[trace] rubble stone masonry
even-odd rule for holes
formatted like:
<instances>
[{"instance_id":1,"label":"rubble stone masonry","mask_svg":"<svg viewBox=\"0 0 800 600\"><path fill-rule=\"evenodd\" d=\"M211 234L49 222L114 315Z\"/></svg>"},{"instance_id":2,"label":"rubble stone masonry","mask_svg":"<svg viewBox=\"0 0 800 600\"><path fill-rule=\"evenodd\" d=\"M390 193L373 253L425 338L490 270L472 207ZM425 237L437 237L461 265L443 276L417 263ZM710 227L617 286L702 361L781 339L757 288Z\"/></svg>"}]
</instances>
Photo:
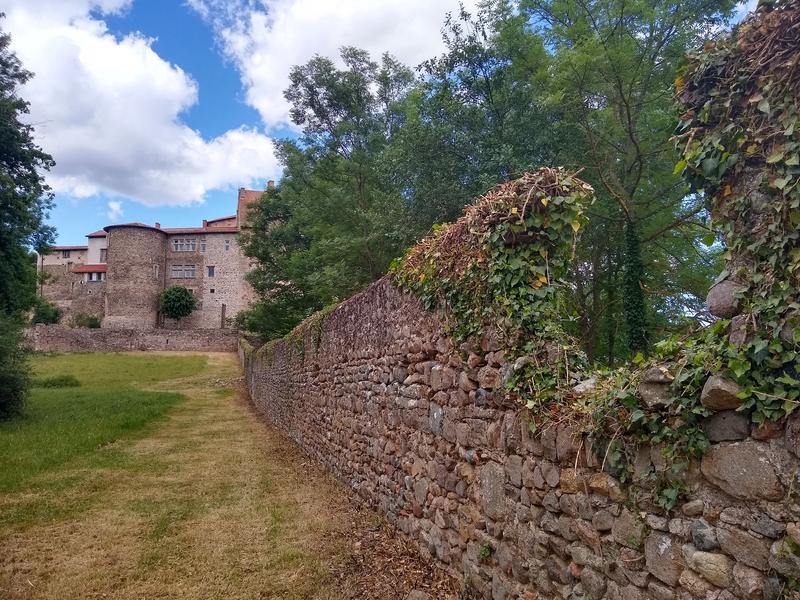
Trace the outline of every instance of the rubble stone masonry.
<instances>
[{"instance_id":1,"label":"rubble stone masonry","mask_svg":"<svg viewBox=\"0 0 800 600\"><path fill-rule=\"evenodd\" d=\"M800 440L800 418L791 417L786 424L753 429L748 419L733 411L716 412L707 424L712 447L689 472L689 498L669 512L632 504L623 485L603 469L603 460L566 426L550 426L532 436L524 409L505 405L498 391L506 366L503 350L487 337L479 347L455 348L438 317L383 278L336 308L326 319L306 321L295 341L279 340L255 350L242 340L240 350L252 399L257 408L288 433L309 454L322 463L427 552L464 579L464 585L481 598L561 598L607 600L775 599L794 595L784 587L787 580L800 577L800 510L797 499ZM661 468L659 448L643 448L637 469Z\"/></svg>"},{"instance_id":2,"label":"rubble stone masonry","mask_svg":"<svg viewBox=\"0 0 800 600\"><path fill-rule=\"evenodd\" d=\"M27 342L31 350L45 352L113 352L136 351L193 351L216 352L235 352L237 345L237 334L229 330L211 329L177 330L90 329L86 328L71 328L58 325L40 325L31 328L26 331Z\"/></svg>"}]
</instances>

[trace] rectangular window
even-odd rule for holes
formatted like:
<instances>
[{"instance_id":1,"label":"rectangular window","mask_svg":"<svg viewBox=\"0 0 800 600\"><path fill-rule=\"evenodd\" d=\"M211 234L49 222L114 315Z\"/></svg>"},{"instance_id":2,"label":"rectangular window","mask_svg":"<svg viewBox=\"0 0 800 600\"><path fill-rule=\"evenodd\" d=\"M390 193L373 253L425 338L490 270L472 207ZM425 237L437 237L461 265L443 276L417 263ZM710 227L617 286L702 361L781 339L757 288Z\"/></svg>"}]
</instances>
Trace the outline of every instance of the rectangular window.
<instances>
[{"instance_id":1,"label":"rectangular window","mask_svg":"<svg viewBox=\"0 0 800 600\"><path fill-rule=\"evenodd\" d=\"M173 240L173 250L177 252L194 252L196 248L196 238L177 238Z\"/></svg>"},{"instance_id":2,"label":"rectangular window","mask_svg":"<svg viewBox=\"0 0 800 600\"><path fill-rule=\"evenodd\" d=\"M171 265L171 278L195 278L196 274L196 265Z\"/></svg>"},{"instance_id":3,"label":"rectangular window","mask_svg":"<svg viewBox=\"0 0 800 600\"><path fill-rule=\"evenodd\" d=\"M230 243L231 243L230 239L225 239L224 242L224 247L225 251L228 251L230 248Z\"/></svg>"},{"instance_id":4,"label":"rectangular window","mask_svg":"<svg viewBox=\"0 0 800 600\"><path fill-rule=\"evenodd\" d=\"M107 249L100 249L100 263L106 263L107 261Z\"/></svg>"},{"instance_id":5,"label":"rectangular window","mask_svg":"<svg viewBox=\"0 0 800 600\"><path fill-rule=\"evenodd\" d=\"M105 281L105 273L97 272L92 272L88 273L88 281L92 282L96 282Z\"/></svg>"},{"instance_id":6,"label":"rectangular window","mask_svg":"<svg viewBox=\"0 0 800 600\"><path fill-rule=\"evenodd\" d=\"M69 250L62 250L62 258L65 259L70 258L71 256L71 251Z\"/></svg>"},{"instance_id":7,"label":"rectangular window","mask_svg":"<svg viewBox=\"0 0 800 600\"><path fill-rule=\"evenodd\" d=\"M204 238L200 240L200 252L203 253L206 251L206 242L205 238Z\"/></svg>"},{"instance_id":8,"label":"rectangular window","mask_svg":"<svg viewBox=\"0 0 800 600\"><path fill-rule=\"evenodd\" d=\"M215 277L215 266L207 266L207 275L210 279L211 278Z\"/></svg>"}]
</instances>

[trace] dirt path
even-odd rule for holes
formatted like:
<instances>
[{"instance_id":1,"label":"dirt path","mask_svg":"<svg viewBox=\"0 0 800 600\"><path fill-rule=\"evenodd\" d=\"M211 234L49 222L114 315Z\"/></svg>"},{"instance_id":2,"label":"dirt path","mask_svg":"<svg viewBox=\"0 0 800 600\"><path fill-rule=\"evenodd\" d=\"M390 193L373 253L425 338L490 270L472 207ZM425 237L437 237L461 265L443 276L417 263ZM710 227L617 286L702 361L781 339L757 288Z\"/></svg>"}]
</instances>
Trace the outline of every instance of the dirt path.
<instances>
[{"instance_id":1,"label":"dirt path","mask_svg":"<svg viewBox=\"0 0 800 600\"><path fill-rule=\"evenodd\" d=\"M42 515L22 525L0 529L0 598L98 599L214 598L404 598L411 589L427 589L433 598L453 598L453 582L429 566L401 539L393 535L374 513L352 507L347 490L312 464L283 435L262 421L235 389L240 372L235 355L211 354L205 375L158 387L179 391L188 397L141 439L115 444L105 465L75 466L52 483L1 501L2 510L40 511Z\"/></svg>"}]
</instances>

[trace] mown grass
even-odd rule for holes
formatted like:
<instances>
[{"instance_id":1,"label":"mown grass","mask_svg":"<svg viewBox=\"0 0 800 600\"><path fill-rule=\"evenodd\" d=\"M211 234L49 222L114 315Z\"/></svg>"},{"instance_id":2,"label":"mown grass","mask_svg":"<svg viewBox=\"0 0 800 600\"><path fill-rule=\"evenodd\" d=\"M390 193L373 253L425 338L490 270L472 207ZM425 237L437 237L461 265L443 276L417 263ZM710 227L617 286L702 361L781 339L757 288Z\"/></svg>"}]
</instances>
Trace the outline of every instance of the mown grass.
<instances>
[{"instance_id":1,"label":"mown grass","mask_svg":"<svg viewBox=\"0 0 800 600\"><path fill-rule=\"evenodd\" d=\"M33 359L34 381L63 381L70 377L77 379L79 386L59 387L33 387L22 416L0 423L0 492L19 491L43 473L51 474L79 457L106 463L110 453L101 451L115 441L133 436L148 424L158 419L183 398L179 393L148 391L141 389L166 380L184 377L199 373L205 368L207 357L197 355L179 356L113 354L90 354L41 355Z\"/></svg>"}]
</instances>

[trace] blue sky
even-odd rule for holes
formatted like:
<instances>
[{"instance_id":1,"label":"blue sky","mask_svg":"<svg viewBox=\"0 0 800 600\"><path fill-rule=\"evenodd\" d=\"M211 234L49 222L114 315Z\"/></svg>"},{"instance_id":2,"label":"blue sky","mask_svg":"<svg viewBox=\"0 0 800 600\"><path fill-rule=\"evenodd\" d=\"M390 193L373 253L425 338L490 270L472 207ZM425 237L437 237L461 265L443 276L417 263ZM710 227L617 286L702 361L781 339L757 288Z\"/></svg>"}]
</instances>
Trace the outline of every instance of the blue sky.
<instances>
[{"instance_id":1,"label":"blue sky","mask_svg":"<svg viewBox=\"0 0 800 600\"><path fill-rule=\"evenodd\" d=\"M57 194L50 221L58 230L58 244L83 244L85 235L112 222L159 222L164 226L198 226L203 219L234 214L237 187L263 188L268 179L278 179L281 170L274 154L273 139L293 134L283 93L291 66L304 63L316 53L334 57L342 45L356 45L374 53L390 52L411 66L443 51L440 30L448 11L458 10L459 0L157 0L4 0L5 28L12 34L12 46L26 67L37 75L21 91L31 105L30 118L41 146L55 158L57 166L46 178ZM478 0L464 1L469 10Z\"/></svg>"},{"instance_id":2,"label":"blue sky","mask_svg":"<svg viewBox=\"0 0 800 600\"><path fill-rule=\"evenodd\" d=\"M199 87L198 102L180 115L182 121L191 128L200 131L204 137L214 137L243 124L257 127L261 124L258 112L246 104L238 73L233 65L222 57L216 48L213 29L198 14L185 4L160 0L138 0L124 13L107 17L105 21L111 34L120 37L137 32L154 39L151 47L165 60L178 65L193 76ZM206 204L187 206L160 206L150 207L122 199L124 221L159 222L165 227L196 226L205 218L213 218L235 213L236 190L213 190L206 193ZM76 198L66 194L57 194L56 206L51 215L51 223L57 226L60 244L82 244L87 233L101 228L109 223L106 195L94 195L88 198Z\"/></svg>"}]
</instances>

